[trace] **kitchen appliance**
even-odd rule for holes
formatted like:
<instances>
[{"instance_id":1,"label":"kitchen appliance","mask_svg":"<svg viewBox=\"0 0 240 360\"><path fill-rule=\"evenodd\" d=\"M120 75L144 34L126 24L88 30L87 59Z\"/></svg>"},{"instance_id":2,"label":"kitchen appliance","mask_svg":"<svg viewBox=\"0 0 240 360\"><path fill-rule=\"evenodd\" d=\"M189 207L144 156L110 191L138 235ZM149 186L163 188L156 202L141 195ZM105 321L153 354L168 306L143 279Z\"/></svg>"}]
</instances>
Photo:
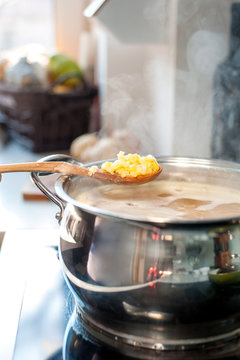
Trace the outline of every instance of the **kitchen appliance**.
<instances>
[{"instance_id":1,"label":"kitchen appliance","mask_svg":"<svg viewBox=\"0 0 240 360\"><path fill-rule=\"evenodd\" d=\"M213 82L219 65L227 59L231 41L231 31L233 36L238 32L239 21L235 21L236 27L232 33L232 5L236 9L238 1L220 0L143 0L92 0L83 13L91 22L97 43L96 56L96 76L100 91L101 123L102 130L108 135L115 129L127 128L130 133L137 134L140 141L142 153L151 153L157 155L180 155L200 157L214 157L211 147L212 137L216 135L216 129L212 122L224 122L225 114L229 119L229 128L233 120L229 108L221 100L221 85L226 85L225 99L229 97L229 101L238 112L238 78L231 69L231 62L220 68L218 78L222 83L214 85ZM233 141L238 131L234 128L227 138L228 147L234 147L237 142ZM234 90L228 92L228 85Z\"/></svg>"},{"instance_id":2,"label":"kitchen appliance","mask_svg":"<svg viewBox=\"0 0 240 360\"><path fill-rule=\"evenodd\" d=\"M211 359L226 358L239 354L240 310L239 216L218 217L207 219L164 219L149 215L145 216L109 211L77 201L75 195L89 188L94 190L103 183L90 179L61 176L55 185L56 193L46 187L37 173L33 173L32 178L39 188L60 207L60 212L56 215L60 222L61 236L59 254L65 279L76 301L76 319L84 331L81 335L94 343L103 344L116 353L132 358L153 359L159 357L163 359L189 359L195 356L199 359ZM235 163L201 159L165 157L157 159L164 169L157 181L172 180L180 182L187 179L188 183L200 182L203 187L212 184L234 190L238 188L240 175L240 166ZM63 155L53 155L40 161L61 160L74 162L75 160ZM76 343L75 332L70 331Z\"/></svg>"}]
</instances>

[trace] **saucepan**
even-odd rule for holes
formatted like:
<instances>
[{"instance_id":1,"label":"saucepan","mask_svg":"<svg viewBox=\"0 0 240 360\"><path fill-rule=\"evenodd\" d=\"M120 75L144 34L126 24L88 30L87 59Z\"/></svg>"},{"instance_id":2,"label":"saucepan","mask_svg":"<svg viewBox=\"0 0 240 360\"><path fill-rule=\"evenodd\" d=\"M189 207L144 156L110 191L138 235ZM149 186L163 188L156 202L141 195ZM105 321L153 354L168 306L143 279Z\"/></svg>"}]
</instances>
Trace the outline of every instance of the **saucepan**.
<instances>
[{"instance_id":1,"label":"saucepan","mask_svg":"<svg viewBox=\"0 0 240 360\"><path fill-rule=\"evenodd\" d=\"M109 185L97 180L75 176L60 176L55 183L55 190L50 190L44 183L44 177L39 173L31 173L33 180L40 190L59 206L58 218L60 229L59 253L64 276L76 300L79 315L93 336L123 348L131 345L141 349L161 351L169 351L187 349L208 349L208 355L213 349L229 351L229 342L232 347L239 347L240 319L240 208L239 203L240 165L234 163L217 160L177 157L161 157L156 158L163 168L162 174L150 184L130 186ZM77 161L67 156L53 155L39 161L63 160L73 162ZM171 192L172 188L179 195L177 200ZM205 201L199 198L199 193L205 193ZM215 196L215 206L211 202L212 192ZM102 164L98 162L84 166ZM141 198L140 209L137 202ZM184 206L187 211L183 216ZM152 188L156 193L151 194ZM163 207L159 201L163 201Z\"/></svg>"}]
</instances>

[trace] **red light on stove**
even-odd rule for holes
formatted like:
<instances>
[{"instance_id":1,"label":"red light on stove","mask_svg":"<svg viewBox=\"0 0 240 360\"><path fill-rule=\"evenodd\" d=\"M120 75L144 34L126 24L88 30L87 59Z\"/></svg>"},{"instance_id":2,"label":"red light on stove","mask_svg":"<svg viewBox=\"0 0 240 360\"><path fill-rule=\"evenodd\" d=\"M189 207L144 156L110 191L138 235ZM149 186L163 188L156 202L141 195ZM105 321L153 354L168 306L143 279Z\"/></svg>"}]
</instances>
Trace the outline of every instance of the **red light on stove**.
<instances>
[{"instance_id":1,"label":"red light on stove","mask_svg":"<svg viewBox=\"0 0 240 360\"><path fill-rule=\"evenodd\" d=\"M152 239L156 241L160 240L160 230L158 228L154 227L152 232L151 235Z\"/></svg>"},{"instance_id":2,"label":"red light on stove","mask_svg":"<svg viewBox=\"0 0 240 360\"><path fill-rule=\"evenodd\" d=\"M156 287L156 284L151 281L153 281L158 279L159 277L159 273L157 265L153 266L151 266L148 271L148 277L149 285L152 287Z\"/></svg>"},{"instance_id":3,"label":"red light on stove","mask_svg":"<svg viewBox=\"0 0 240 360\"><path fill-rule=\"evenodd\" d=\"M156 265L154 267L150 267L148 273L149 277L151 278L155 277L153 278L158 278L158 269Z\"/></svg>"},{"instance_id":4,"label":"red light on stove","mask_svg":"<svg viewBox=\"0 0 240 360\"><path fill-rule=\"evenodd\" d=\"M156 288L156 284L152 282L150 282L149 285L151 287Z\"/></svg>"}]
</instances>

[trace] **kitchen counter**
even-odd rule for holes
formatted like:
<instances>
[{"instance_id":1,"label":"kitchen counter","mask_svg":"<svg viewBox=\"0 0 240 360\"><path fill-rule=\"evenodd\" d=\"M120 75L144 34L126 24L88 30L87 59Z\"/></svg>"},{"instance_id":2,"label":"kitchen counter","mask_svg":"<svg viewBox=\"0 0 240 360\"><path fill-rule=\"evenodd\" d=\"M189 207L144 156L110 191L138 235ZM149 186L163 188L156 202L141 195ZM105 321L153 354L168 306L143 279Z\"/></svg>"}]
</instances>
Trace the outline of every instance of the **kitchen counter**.
<instances>
[{"instance_id":1,"label":"kitchen counter","mask_svg":"<svg viewBox=\"0 0 240 360\"><path fill-rule=\"evenodd\" d=\"M23 195L23 189L30 180L29 173L7 173L2 175L2 180L0 184L0 212L1 216L0 227L0 231L6 231L13 228L15 229L56 228L58 225L55 215L59 210L57 206L48 200L41 201L37 200L24 200ZM14 142L10 142L5 146L0 146L0 163L9 163L20 162L35 161L48 154L36 154L28 150Z\"/></svg>"},{"instance_id":2,"label":"kitchen counter","mask_svg":"<svg viewBox=\"0 0 240 360\"><path fill-rule=\"evenodd\" d=\"M0 286L1 290L0 305L0 339L0 359L5 360L37 360L54 359L53 354L61 352L66 325L71 314L70 308L67 304L71 304L69 292L64 281L60 265L57 254L57 249L59 238L58 229L21 229L16 230L12 229L4 233L2 245L0 253Z\"/></svg>"},{"instance_id":3,"label":"kitchen counter","mask_svg":"<svg viewBox=\"0 0 240 360\"><path fill-rule=\"evenodd\" d=\"M47 199L43 200L25 200L23 196L23 190L27 184L31 183L29 173L7 173L2 175L2 180L0 184L0 212L1 216L0 227L0 286L1 290L0 305L0 336L4 341L0 342L0 359L8 360L29 359L38 360L47 358L62 347L66 318L61 316L66 301L62 292L63 280L60 270L60 266L57 256L57 248L59 240L59 225L55 217L59 209L56 205ZM10 163L36 161L49 154L35 154L14 142L10 142L5 146L0 146L0 163Z\"/></svg>"}]
</instances>

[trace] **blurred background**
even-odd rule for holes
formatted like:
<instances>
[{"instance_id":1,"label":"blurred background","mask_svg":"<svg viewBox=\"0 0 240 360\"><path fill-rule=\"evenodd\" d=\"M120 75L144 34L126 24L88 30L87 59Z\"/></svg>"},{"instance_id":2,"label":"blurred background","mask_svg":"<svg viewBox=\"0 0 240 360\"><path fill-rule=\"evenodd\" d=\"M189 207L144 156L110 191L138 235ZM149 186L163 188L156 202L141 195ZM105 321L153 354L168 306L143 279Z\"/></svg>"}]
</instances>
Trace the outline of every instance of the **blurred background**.
<instances>
[{"instance_id":1,"label":"blurred background","mask_svg":"<svg viewBox=\"0 0 240 360\"><path fill-rule=\"evenodd\" d=\"M0 52L2 80L0 92L0 104L2 129L8 136L2 135L2 142L12 139L21 143L32 151L39 152L64 150L71 153L82 161L88 161L115 156L119 150L130 152L135 151L157 155L178 155L204 157L220 157L238 161L238 101L239 87L238 82L239 2L227 0L115 0L98 1L76 0L43 0L39 3L28 0L1 0L0 5ZM57 78L55 71L61 60L61 54L75 62L80 69L63 64L57 75L81 71L89 92L82 97L80 93L85 91L82 85L68 88L62 83L53 88L53 83ZM33 135L36 130L42 133L42 139ZM35 94L42 103L35 106ZM77 108L85 100L85 107ZM92 134L82 139L82 134ZM73 145L73 139L80 137ZM21 94L28 92L24 99Z\"/></svg>"}]
</instances>

